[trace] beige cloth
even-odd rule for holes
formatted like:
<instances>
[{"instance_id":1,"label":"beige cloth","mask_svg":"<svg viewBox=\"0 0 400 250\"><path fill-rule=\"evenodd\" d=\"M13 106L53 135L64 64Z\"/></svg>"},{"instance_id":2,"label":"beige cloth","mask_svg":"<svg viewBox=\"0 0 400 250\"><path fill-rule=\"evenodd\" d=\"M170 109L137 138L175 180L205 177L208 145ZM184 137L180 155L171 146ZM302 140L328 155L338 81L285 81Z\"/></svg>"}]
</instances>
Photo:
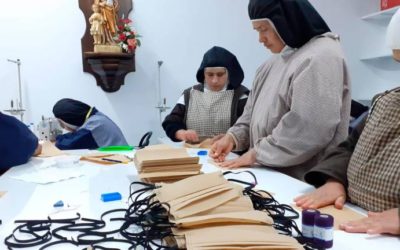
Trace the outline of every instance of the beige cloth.
<instances>
[{"instance_id":1,"label":"beige cloth","mask_svg":"<svg viewBox=\"0 0 400 250\"><path fill-rule=\"evenodd\" d=\"M339 225L350 221L362 219L366 217L366 215L364 215L352 209L347 207L343 207L342 209L338 209L333 206L335 205L329 205L318 209L319 212L324 214L328 214L334 217L334 228L335 230L339 230ZM299 207L298 207L294 204L290 205L295 209L301 213L303 209Z\"/></svg>"},{"instance_id":2,"label":"beige cloth","mask_svg":"<svg viewBox=\"0 0 400 250\"><path fill-rule=\"evenodd\" d=\"M303 249L301 245L293 238L285 235L281 235L276 232L273 227L256 225L231 225L227 226L223 226L200 228L202 229L189 230L184 233L186 241L186 245L187 249L214 249L216 250L229 249Z\"/></svg>"},{"instance_id":3,"label":"beige cloth","mask_svg":"<svg viewBox=\"0 0 400 250\"><path fill-rule=\"evenodd\" d=\"M257 163L275 168L301 180L305 172L314 165L325 150L335 146L346 138L347 134L350 116L350 83L344 57L337 37L330 32L313 39L297 50L286 50L282 53L274 56L260 67L256 74L252 89L243 114L228 132L233 135L236 142L236 151L245 150L249 147L255 149Z\"/></svg>"},{"instance_id":4,"label":"beige cloth","mask_svg":"<svg viewBox=\"0 0 400 250\"><path fill-rule=\"evenodd\" d=\"M40 154L36 157L43 157L43 158L56 156L65 155L65 153L57 148L53 143L49 141L46 141L41 144L42 146L42 150Z\"/></svg>"}]
</instances>

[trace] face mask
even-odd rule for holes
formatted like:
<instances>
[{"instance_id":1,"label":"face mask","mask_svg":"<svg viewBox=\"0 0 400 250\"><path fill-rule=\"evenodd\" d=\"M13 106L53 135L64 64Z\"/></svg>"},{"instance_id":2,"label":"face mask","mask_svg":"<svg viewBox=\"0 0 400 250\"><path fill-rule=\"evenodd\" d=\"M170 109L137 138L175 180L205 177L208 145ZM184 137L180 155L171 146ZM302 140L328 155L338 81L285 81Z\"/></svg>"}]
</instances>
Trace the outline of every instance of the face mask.
<instances>
[{"instance_id":1,"label":"face mask","mask_svg":"<svg viewBox=\"0 0 400 250\"><path fill-rule=\"evenodd\" d=\"M185 179L171 184L165 184L160 188L155 191L157 198L160 202L168 202L206 189L211 187L220 185L228 182L223 176L221 172L215 172L208 174L204 174L191 177Z\"/></svg>"},{"instance_id":2,"label":"face mask","mask_svg":"<svg viewBox=\"0 0 400 250\"><path fill-rule=\"evenodd\" d=\"M209 249L240 249L240 247L246 246L246 249L302 249L302 246L292 237L281 235L270 226L248 225L232 225L228 226L210 227L186 231L184 234L187 249L198 249L202 248Z\"/></svg>"},{"instance_id":3,"label":"face mask","mask_svg":"<svg viewBox=\"0 0 400 250\"><path fill-rule=\"evenodd\" d=\"M239 185L227 181L220 172L210 173L191 177L181 181L171 184L165 184L160 188L156 190L156 197L169 212L170 212L171 218L178 219L184 218L205 212L221 206L230 201L243 197L243 187Z\"/></svg>"},{"instance_id":4,"label":"face mask","mask_svg":"<svg viewBox=\"0 0 400 250\"><path fill-rule=\"evenodd\" d=\"M242 189L239 185L233 184L232 188L221 192L217 192L210 195L206 195L202 196L195 200L193 202L182 208L176 208L172 206L170 211L172 216L176 219L183 218L190 216L195 215L202 212L210 210L223 204L229 201L239 197L242 195Z\"/></svg>"},{"instance_id":5,"label":"face mask","mask_svg":"<svg viewBox=\"0 0 400 250\"><path fill-rule=\"evenodd\" d=\"M163 184L159 187L137 183L144 187L135 193L139 196L151 190L153 195L132 200L134 204L129 207L130 220L144 225L148 228L148 232L143 233L143 242L152 241L147 239L153 235L166 242L172 247L192 249L243 249L244 246L248 249L302 249L291 235L294 229L300 236L301 233L291 219L299 217L289 206L278 203L268 192L253 190L258 181L252 173L248 172L255 179L249 183L233 178L225 179L227 174L242 174L228 171L223 174L219 172L195 176L170 184ZM277 234L282 233L287 235Z\"/></svg>"},{"instance_id":6,"label":"face mask","mask_svg":"<svg viewBox=\"0 0 400 250\"><path fill-rule=\"evenodd\" d=\"M199 157L193 157L189 156L186 150L182 148L153 148L147 148L137 151L134 158L135 165L139 173L140 179L148 183L153 183L162 182L166 183L170 182L174 182L196 175L200 174L201 166L199 163Z\"/></svg>"},{"instance_id":7,"label":"face mask","mask_svg":"<svg viewBox=\"0 0 400 250\"><path fill-rule=\"evenodd\" d=\"M173 221L179 228L195 228L208 226L223 225L248 224L270 225L274 224L272 218L265 213L260 211L252 210L253 211L231 212L227 213L217 214L198 216L194 216L186 218Z\"/></svg>"}]
</instances>

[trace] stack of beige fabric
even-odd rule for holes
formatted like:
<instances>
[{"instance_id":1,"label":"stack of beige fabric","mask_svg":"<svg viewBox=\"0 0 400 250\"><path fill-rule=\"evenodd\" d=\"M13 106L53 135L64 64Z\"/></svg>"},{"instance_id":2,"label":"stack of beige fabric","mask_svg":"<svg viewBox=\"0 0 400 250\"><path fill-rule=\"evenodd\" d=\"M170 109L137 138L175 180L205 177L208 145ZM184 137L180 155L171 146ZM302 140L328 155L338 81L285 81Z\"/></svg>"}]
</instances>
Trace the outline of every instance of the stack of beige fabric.
<instances>
[{"instance_id":1,"label":"stack of beige fabric","mask_svg":"<svg viewBox=\"0 0 400 250\"><path fill-rule=\"evenodd\" d=\"M202 166L199 162L199 157L190 157L185 148L145 148L136 152L134 159L134 161L140 177L143 181L151 183L160 182L174 182L195 175L199 175Z\"/></svg>"},{"instance_id":2,"label":"stack of beige fabric","mask_svg":"<svg viewBox=\"0 0 400 250\"><path fill-rule=\"evenodd\" d=\"M170 222L175 223L176 227L172 228L174 237L164 239L169 246L177 246L181 249L295 249L302 249L302 247L294 238L284 235L280 235L272 226L273 220L266 212L254 210L253 205L249 197L244 196L242 186L228 181L224 178L221 172L197 175L171 184L162 184L161 187L155 190L156 198L166 209L170 214Z\"/></svg>"}]
</instances>

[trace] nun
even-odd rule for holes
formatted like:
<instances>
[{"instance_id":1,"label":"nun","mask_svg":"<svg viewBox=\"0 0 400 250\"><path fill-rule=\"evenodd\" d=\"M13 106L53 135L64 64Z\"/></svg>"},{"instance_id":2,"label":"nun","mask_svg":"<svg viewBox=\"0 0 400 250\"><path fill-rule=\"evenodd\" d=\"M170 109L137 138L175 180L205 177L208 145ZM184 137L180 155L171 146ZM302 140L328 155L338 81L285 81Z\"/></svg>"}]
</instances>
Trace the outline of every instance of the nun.
<instances>
[{"instance_id":1,"label":"nun","mask_svg":"<svg viewBox=\"0 0 400 250\"><path fill-rule=\"evenodd\" d=\"M212 138L224 134L236 121L241 115L248 97L249 91L242 83L244 76L243 71L235 55L224 48L220 47L214 46L204 54L203 59L196 75L198 84L191 87L185 90L172 111L163 121L162 125L168 137L173 141L199 142L207 138Z\"/></svg>"},{"instance_id":2,"label":"nun","mask_svg":"<svg viewBox=\"0 0 400 250\"><path fill-rule=\"evenodd\" d=\"M347 232L377 234L385 233L400 235L400 136L399 124L400 118L400 86L376 96L373 101L372 108L367 118L360 122L347 139L338 146L326 154L322 161L305 174L305 180L318 188L312 192L295 198L296 205L303 208L317 208L334 204L337 209L342 209L346 200L351 202L369 211L368 216L363 219L344 223L339 227ZM387 38L389 45L393 52L393 58L400 63L400 10L396 11L390 22L387 31Z\"/></svg>"},{"instance_id":3,"label":"nun","mask_svg":"<svg viewBox=\"0 0 400 250\"><path fill-rule=\"evenodd\" d=\"M53 114L58 120L62 128L66 129L69 132L56 137L55 146L62 150L83 149L95 149L100 147L120 145L128 145L128 144L120 128L109 118L94 107L92 107L80 101L66 98L58 101L53 108Z\"/></svg>"},{"instance_id":4,"label":"nun","mask_svg":"<svg viewBox=\"0 0 400 250\"><path fill-rule=\"evenodd\" d=\"M0 175L12 167L26 163L33 155L37 155L41 153L41 146L38 142L38 138L31 132L27 126L12 116L6 115L0 112L0 155L1 153L0 162Z\"/></svg>"},{"instance_id":5,"label":"nun","mask_svg":"<svg viewBox=\"0 0 400 250\"><path fill-rule=\"evenodd\" d=\"M235 168L259 165L270 167L296 178L302 179L305 172L316 164L325 151L335 146L346 138L349 124L350 106L350 84L347 67L339 41L339 37L331 32L328 26L319 14L307 0L249 0L248 11L254 30L259 34L259 42L273 54L269 59L258 68L248 100L243 114L229 130L225 136L213 144L209 154L224 168ZM242 151L249 150L237 159L225 162L225 157L231 150Z\"/></svg>"}]
</instances>

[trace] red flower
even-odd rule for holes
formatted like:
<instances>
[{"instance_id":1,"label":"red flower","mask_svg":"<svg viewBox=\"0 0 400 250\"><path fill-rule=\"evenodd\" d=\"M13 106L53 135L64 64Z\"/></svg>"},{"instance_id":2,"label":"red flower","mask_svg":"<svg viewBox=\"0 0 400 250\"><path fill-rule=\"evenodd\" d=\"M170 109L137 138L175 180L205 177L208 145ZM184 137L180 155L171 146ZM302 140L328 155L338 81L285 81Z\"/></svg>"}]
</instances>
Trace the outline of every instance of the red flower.
<instances>
[{"instance_id":1,"label":"red flower","mask_svg":"<svg viewBox=\"0 0 400 250\"><path fill-rule=\"evenodd\" d=\"M120 19L120 23L121 22L125 24L128 24L132 22L129 18L123 18L125 19Z\"/></svg>"},{"instance_id":2,"label":"red flower","mask_svg":"<svg viewBox=\"0 0 400 250\"><path fill-rule=\"evenodd\" d=\"M120 33L122 34L119 34L119 40L124 41L125 41L126 37L124 33Z\"/></svg>"},{"instance_id":3,"label":"red flower","mask_svg":"<svg viewBox=\"0 0 400 250\"><path fill-rule=\"evenodd\" d=\"M137 44L136 39L128 39L127 41L128 45L134 48L136 48Z\"/></svg>"},{"instance_id":4,"label":"red flower","mask_svg":"<svg viewBox=\"0 0 400 250\"><path fill-rule=\"evenodd\" d=\"M118 30L123 31L124 30L124 26L122 25L118 25Z\"/></svg>"}]
</instances>

